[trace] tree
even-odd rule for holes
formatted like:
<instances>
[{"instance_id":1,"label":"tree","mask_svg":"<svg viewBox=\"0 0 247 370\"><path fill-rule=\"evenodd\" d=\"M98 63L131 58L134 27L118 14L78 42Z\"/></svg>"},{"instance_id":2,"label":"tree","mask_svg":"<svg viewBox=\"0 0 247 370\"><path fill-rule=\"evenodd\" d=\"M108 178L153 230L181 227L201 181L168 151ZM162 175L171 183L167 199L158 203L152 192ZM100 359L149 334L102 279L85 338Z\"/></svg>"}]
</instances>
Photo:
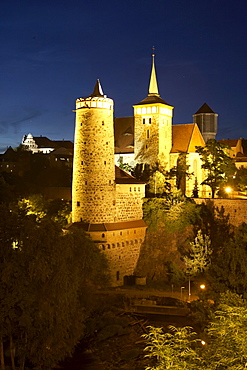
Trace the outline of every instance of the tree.
<instances>
[{"instance_id":1,"label":"tree","mask_svg":"<svg viewBox=\"0 0 247 370\"><path fill-rule=\"evenodd\" d=\"M147 341L147 346L144 351L150 352L145 357L156 358L156 363L153 367L148 366L145 370L159 370L170 369L174 370L187 369L196 370L202 367L202 360L196 351L193 347L200 340L196 338L196 334L191 327L187 327L177 328L173 326L169 326L170 332L163 333L162 328L157 328L150 326L149 329L149 334L144 334L143 336Z\"/></svg>"},{"instance_id":2,"label":"tree","mask_svg":"<svg viewBox=\"0 0 247 370\"><path fill-rule=\"evenodd\" d=\"M171 177L175 177L176 181L176 189L181 190L183 195L185 194L186 188L186 178L190 178L194 174L189 172L188 171L190 166L188 165L187 164L187 154L189 153L184 152L180 152L177 161L177 166L174 167L170 170L169 175Z\"/></svg>"},{"instance_id":3,"label":"tree","mask_svg":"<svg viewBox=\"0 0 247 370\"><path fill-rule=\"evenodd\" d=\"M247 168L246 168L242 166L241 167L237 169L235 180L236 181L234 181L237 187L240 191L246 191L247 187Z\"/></svg>"},{"instance_id":4,"label":"tree","mask_svg":"<svg viewBox=\"0 0 247 370\"><path fill-rule=\"evenodd\" d=\"M217 294L224 291L229 290L236 293L246 295L247 291L247 224L243 223L243 224L239 226L235 233L231 238L231 239L224 244L222 249L219 254L212 259L212 263L207 272L207 278L213 291Z\"/></svg>"},{"instance_id":5,"label":"tree","mask_svg":"<svg viewBox=\"0 0 247 370\"><path fill-rule=\"evenodd\" d=\"M219 305L213 316L207 329L207 333L210 338L210 343L207 348L205 355L209 368L216 369L224 369L239 370L247 367L247 354L246 350L247 346L247 302L236 294L228 292L221 295Z\"/></svg>"},{"instance_id":6,"label":"tree","mask_svg":"<svg viewBox=\"0 0 247 370\"><path fill-rule=\"evenodd\" d=\"M233 175L236 170L235 166L233 162L228 153L229 151L229 147L222 143L215 141L217 140L209 139L204 147L196 146L196 151L200 156L203 163L202 168L206 170L206 179L202 183L202 184L210 186L212 193L212 198L214 198L216 191L222 184L227 182L229 178Z\"/></svg>"},{"instance_id":7,"label":"tree","mask_svg":"<svg viewBox=\"0 0 247 370\"><path fill-rule=\"evenodd\" d=\"M107 265L105 257L88 237L82 232L77 230L64 234L59 226L46 218L37 221L34 215L25 215L23 211L18 214L2 206L0 224L0 331L2 342L11 343L12 369L16 364L15 354L23 370L26 358L38 369L49 369L66 356L71 354L74 347L83 334L85 320L88 316L92 307L92 289L108 282Z\"/></svg>"},{"instance_id":8,"label":"tree","mask_svg":"<svg viewBox=\"0 0 247 370\"><path fill-rule=\"evenodd\" d=\"M202 272L206 270L210 263L210 255L212 254L211 243L209 236L205 235L202 234L201 230L199 230L196 237L195 238L194 242L190 242L189 248L190 248L188 256L184 256L184 260L189 274L194 275L200 272Z\"/></svg>"},{"instance_id":9,"label":"tree","mask_svg":"<svg viewBox=\"0 0 247 370\"><path fill-rule=\"evenodd\" d=\"M202 234L201 230L199 230L195 239L194 242L190 242L190 248L189 255L184 257L186 267L186 271L189 278L189 300L191 293L191 277L201 272L205 271L210 263L210 256L212 253L211 247L211 242L208 236Z\"/></svg>"},{"instance_id":10,"label":"tree","mask_svg":"<svg viewBox=\"0 0 247 370\"><path fill-rule=\"evenodd\" d=\"M206 329L206 333L209 340L203 350L199 344L201 340L197 338L197 334L189 327L178 328L170 327L173 333L164 333L162 328L149 327L150 333L144 335L148 345L145 349L148 353L146 356L156 360L152 367L148 366L145 370L161 370L168 369L172 370L189 369L222 370L222 369L241 370L247 368L247 355L246 351L247 343L247 301L236 294L229 292L220 295L220 301Z\"/></svg>"}]
</instances>

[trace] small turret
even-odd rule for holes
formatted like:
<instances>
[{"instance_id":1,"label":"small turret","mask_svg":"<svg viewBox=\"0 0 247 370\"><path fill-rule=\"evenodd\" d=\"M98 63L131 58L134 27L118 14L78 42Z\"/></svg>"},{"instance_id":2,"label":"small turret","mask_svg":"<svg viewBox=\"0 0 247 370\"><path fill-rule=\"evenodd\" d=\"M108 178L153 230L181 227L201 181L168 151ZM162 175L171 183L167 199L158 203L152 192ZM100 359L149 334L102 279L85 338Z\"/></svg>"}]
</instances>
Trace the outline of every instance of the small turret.
<instances>
[{"instance_id":1,"label":"small turret","mask_svg":"<svg viewBox=\"0 0 247 370\"><path fill-rule=\"evenodd\" d=\"M193 116L193 122L197 124L200 130L205 142L206 142L210 139L215 139L216 137L218 125L218 114L213 111L208 105L207 103L204 103L199 109Z\"/></svg>"}]
</instances>

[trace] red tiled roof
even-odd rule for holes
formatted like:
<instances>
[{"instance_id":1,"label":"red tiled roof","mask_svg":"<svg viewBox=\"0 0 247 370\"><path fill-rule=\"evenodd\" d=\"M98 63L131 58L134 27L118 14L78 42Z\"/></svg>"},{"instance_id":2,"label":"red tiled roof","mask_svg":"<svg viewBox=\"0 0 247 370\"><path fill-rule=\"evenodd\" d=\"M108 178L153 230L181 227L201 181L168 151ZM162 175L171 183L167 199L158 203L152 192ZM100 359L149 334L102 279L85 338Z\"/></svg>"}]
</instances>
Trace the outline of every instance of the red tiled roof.
<instances>
[{"instance_id":1,"label":"red tiled roof","mask_svg":"<svg viewBox=\"0 0 247 370\"><path fill-rule=\"evenodd\" d=\"M98 232L111 231L127 229L134 228L139 228L146 227L144 220L140 219L142 220L129 221L123 222L107 223L89 224L91 223L76 222L67 226L66 229L71 229L78 228L83 230L87 232Z\"/></svg>"},{"instance_id":2,"label":"red tiled roof","mask_svg":"<svg viewBox=\"0 0 247 370\"><path fill-rule=\"evenodd\" d=\"M192 153L196 152L196 146L204 146L205 144L204 140L198 127L197 124L193 123L194 124L185 124L173 125L172 128L172 146L171 153L175 153L182 152Z\"/></svg>"}]
</instances>

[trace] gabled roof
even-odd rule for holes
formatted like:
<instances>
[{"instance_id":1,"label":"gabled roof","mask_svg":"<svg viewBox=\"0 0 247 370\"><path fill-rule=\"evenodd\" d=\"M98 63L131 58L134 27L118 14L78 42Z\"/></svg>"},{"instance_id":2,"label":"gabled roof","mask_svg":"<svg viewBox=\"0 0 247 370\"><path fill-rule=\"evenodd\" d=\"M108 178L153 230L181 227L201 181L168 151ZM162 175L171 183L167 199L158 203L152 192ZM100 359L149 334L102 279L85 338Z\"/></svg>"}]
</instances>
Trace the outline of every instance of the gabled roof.
<instances>
[{"instance_id":1,"label":"gabled roof","mask_svg":"<svg viewBox=\"0 0 247 370\"><path fill-rule=\"evenodd\" d=\"M121 118L115 118L114 121L114 126L115 148L115 153L133 153L134 151L133 147L134 145L134 117L123 117Z\"/></svg>"},{"instance_id":2,"label":"gabled roof","mask_svg":"<svg viewBox=\"0 0 247 370\"><path fill-rule=\"evenodd\" d=\"M172 146L171 153L180 153L178 152L195 153L196 151L196 146L205 146L205 142L199 129L196 123L192 123L194 124L183 124L173 125L172 128Z\"/></svg>"},{"instance_id":3,"label":"gabled roof","mask_svg":"<svg viewBox=\"0 0 247 370\"><path fill-rule=\"evenodd\" d=\"M232 148L237 146L239 139L223 139L218 141L221 143L227 145Z\"/></svg>"},{"instance_id":4,"label":"gabled roof","mask_svg":"<svg viewBox=\"0 0 247 370\"><path fill-rule=\"evenodd\" d=\"M144 184L144 182L142 182L129 174L121 169L117 166L115 166L115 178L116 184Z\"/></svg>"},{"instance_id":5,"label":"gabled roof","mask_svg":"<svg viewBox=\"0 0 247 370\"><path fill-rule=\"evenodd\" d=\"M195 114L210 113L215 113L209 106L207 103L204 103Z\"/></svg>"}]
</instances>

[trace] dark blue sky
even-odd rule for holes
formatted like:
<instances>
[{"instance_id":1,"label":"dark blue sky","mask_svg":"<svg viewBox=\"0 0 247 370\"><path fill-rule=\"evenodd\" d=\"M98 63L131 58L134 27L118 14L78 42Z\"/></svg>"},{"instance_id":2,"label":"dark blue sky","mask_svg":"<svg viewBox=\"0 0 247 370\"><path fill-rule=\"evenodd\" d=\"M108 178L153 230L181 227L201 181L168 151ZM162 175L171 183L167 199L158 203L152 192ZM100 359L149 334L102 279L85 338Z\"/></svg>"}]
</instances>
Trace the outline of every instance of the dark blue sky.
<instances>
[{"instance_id":1,"label":"dark blue sky","mask_svg":"<svg viewBox=\"0 0 247 370\"><path fill-rule=\"evenodd\" d=\"M10 145L14 147L19 145L24 134L31 133L35 136L43 135L56 140L64 139L73 140L75 99L92 94L96 78L100 79L105 94L115 100L115 116L132 116L132 105L146 97L150 75L152 46L156 48L156 69L161 97L174 107L174 123L192 123L192 116L205 101L219 116L218 139L247 137L247 0L225 0L104 0L59 0L0 0L0 153Z\"/></svg>"}]
</instances>

